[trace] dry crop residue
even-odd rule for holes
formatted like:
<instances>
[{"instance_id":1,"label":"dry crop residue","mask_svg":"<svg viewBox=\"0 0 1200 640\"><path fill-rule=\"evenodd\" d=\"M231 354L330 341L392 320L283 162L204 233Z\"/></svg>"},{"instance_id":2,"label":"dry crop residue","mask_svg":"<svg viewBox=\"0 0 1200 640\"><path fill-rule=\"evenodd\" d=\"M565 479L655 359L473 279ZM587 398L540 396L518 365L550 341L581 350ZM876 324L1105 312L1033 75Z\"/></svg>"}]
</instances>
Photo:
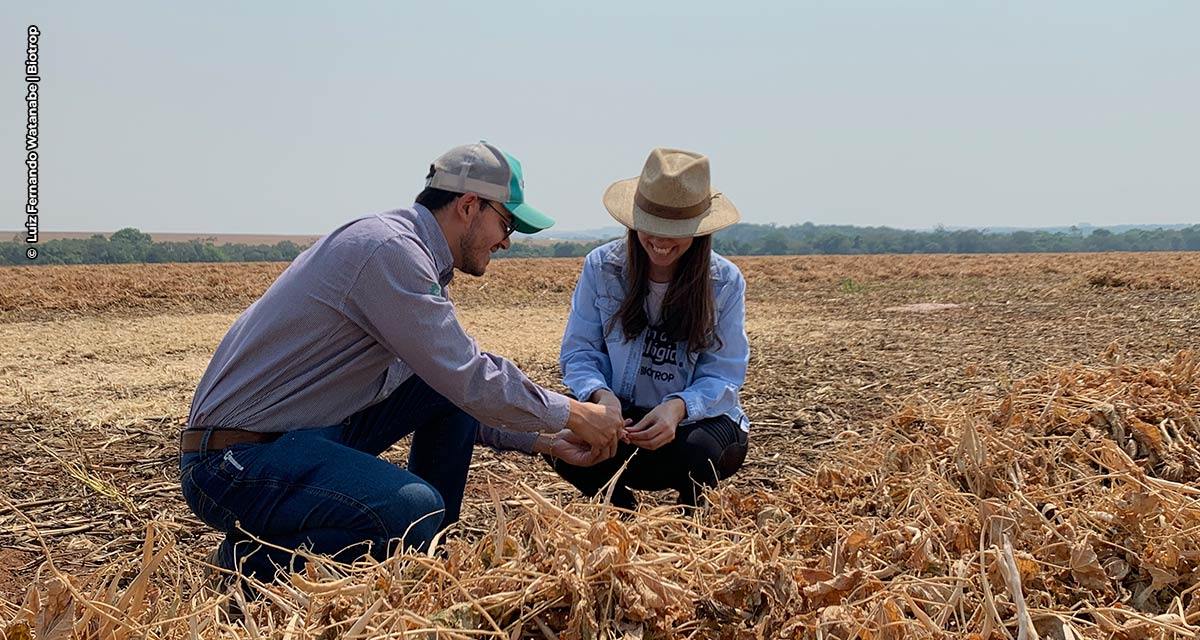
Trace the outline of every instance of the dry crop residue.
<instances>
[{"instance_id":1,"label":"dry crop residue","mask_svg":"<svg viewBox=\"0 0 1200 640\"><path fill-rule=\"evenodd\" d=\"M530 637L626 634L662 637L668 627L695 637L936 637L1038 630L1042 637L1191 638L1197 624L1196 476L1197 374L1193 349L1200 334L1200 257L1192 253L1060 256L895 256L735 258L748 279L747 327L753 354L742 402L755 423L747 466L719 490L698 522L672 512L669 494L647 494L642 513L630 521L582 501L537 459L479 451L461 526L444 559L404 557L380 566L336 568L321 561L247 610L261 635L381 634L436 627ZM217 538L190 515L178 494L174 441L196 381L228 324L271 283L283 265L142 265L0 269L0 548L0 622L13 638L22 619L43 636L56 622L89 634L217 637L228 622L206 606L226 596L202 592L201 561ZM484 279L459 277L451 288L464 322L484 347L511 356L540 383L557 385L557 347L580 260L495 261ZM960 305L940 314L893 313L886 308L932 302ZM403 445L385 455L403 462Z\"/></svg>"}]
</instances>

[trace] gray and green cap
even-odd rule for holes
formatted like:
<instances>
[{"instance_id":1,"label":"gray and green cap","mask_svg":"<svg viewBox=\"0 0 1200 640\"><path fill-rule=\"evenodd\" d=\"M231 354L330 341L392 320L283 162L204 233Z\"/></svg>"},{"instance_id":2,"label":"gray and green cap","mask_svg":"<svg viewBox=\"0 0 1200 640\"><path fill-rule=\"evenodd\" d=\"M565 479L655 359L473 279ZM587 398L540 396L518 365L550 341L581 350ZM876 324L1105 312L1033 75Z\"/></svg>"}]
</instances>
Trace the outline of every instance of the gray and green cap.
<instances>
[{"instance_id":1,"label":"gray and green cap","mask_svg":"<svg viewBox=\"0 0 1200 640\"><path fill-rule=\"evenodd\" d=\"M491 144L482 141L475 144L459 146L448 151L434 161L432 175L426 180L426 186L456 193L473 192L486 199L502 203L514 217L514 230L527 234L532 234L554 225L554 220L525 203L524 182L520 161Z\"/></svg>"}]
</instances>

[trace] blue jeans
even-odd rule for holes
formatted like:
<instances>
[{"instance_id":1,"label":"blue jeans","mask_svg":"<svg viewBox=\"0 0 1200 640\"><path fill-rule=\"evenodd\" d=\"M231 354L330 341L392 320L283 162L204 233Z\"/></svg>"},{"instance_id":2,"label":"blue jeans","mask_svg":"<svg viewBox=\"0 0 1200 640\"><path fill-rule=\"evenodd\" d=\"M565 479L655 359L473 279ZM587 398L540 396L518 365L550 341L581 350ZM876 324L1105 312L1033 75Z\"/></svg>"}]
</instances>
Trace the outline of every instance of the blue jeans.
<instances>
[{"instance_id":1,"label":"blue jeans","mask_svg":"<svg viewBox=\"0 0 1200 640\"><path fill-rule=\"evenodd\" d=\"M340 425L291 431L272 442L239 444L222 450L187 453L181 459L181 487L188 505L203 522L227 534L216 557L222 567L269 582L279 569L292 570L293 553L258 544L251 536L289 550L302 547L348 562L367 554L383 560L400 544L423 550L438 531L457 521L479 423L414 375L383 401L349 417ZM377 457L408 434L413 434L407 470Z\"/></svg>"}]
</instances>

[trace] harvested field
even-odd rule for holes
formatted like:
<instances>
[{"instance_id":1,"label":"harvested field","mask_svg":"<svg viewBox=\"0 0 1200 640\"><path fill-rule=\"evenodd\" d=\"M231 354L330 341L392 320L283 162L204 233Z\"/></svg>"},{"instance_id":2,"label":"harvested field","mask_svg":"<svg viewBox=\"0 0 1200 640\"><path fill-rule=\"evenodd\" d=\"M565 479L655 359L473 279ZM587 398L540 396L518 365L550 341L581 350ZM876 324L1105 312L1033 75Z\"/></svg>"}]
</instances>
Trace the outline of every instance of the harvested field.
<instances>
[{"instance_id":1,"label":"harvested field","mask_svg":"<svg viewBox=\"0 0 1200 640\"><path fill-rule=\"evenodd\" d=\"M746 275L752 362L742 401L754 422L748 465L717 492L705 514L691 520L649 499L632 521L581 500L536 459L479 451L462 520L440 559L401 556L380 566L337 567L315 558L308 572L247 606L247 621L234 624L216 611L226 595L202 591L202 560L218 539L191 516L178 493L174 439L208 358L229 324L284 268L274 264L3 268L0 277L0 623L15 640L25 619L41 639L59 623L85 637L330 637L457 629L460 637L810 637L835 638L992 637L1185 638L1200 630L1200 359L1200 257L1196 254L784 257L735 259ZM465 323L484 347L511 357L536 380L557 388L557 347L580 260L498 260L484 279L460 277L451 288ZM403 461L403 444L386 455Z\"/></svg>"}]
</instances>

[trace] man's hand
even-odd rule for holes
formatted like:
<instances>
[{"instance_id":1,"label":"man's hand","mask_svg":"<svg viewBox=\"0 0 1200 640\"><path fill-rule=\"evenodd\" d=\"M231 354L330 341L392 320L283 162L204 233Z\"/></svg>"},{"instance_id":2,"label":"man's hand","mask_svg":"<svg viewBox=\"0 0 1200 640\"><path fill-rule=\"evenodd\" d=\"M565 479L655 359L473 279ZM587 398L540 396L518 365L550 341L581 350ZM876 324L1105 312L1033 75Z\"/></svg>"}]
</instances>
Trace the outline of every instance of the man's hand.
<instances>
[{"instance_id":1,"label":"man's hand","mask_svg":"<svg viewBox=\"0 0 1200 640\"><path fill-rule=\"evenodd\" d=\"M592 446L595 455L601 460L615 456L618 440L625 425L620 409L600 404L588 403L571 400L569 417L566 427L568 429Z\"/></svg>"},{"instance_id":2,"label":"man's hand","mask_svg":"<svg viewBox=\"0 0 1200 640\"><path fill-rule=\"evenodd\" d=\"M607 389L601 388L591 394L590 401L610 408L614 411L623 416L623 411L620 399L611 391ZM621 442L629 443L628 436L624 428L632 424L632 420L623 419L622 424L623 427L618 436Z\"/></svg>"},{"instance_id":3,"label":"man's hand","mask_svg":"<svg viewBox=\"0 0 1200 640\"><path fill-rule=\"evenodd\" d=\"M620 400L612 391L602 388L596 390L591 396L590 401L613 409L619 414L623 413Z\"/></svg>"},{"instance_id":4,"label":"man's hand","mask_svg":"<svg viewBox=\"0 0 1200 640\"><path fill-rule=\"evenodd\" d=\"M534 449L536 453L544 453L575 466L585 467L594 465L604 460L597 455L595 450L586 441L567 429L563 430L555 434L539 434Z\"/></svg>"},{"instance_id":5,"label":"man's hand","mask_svg":"<svg viewBox=\"0 0 1200 640\"><path fill-rule=\"evenodd\" d=\"M638 423L627 429L629 442L637 446L650 450L655 450L674 440L677 426L686 416L687 412L685 403L680 398L672 398L652 409Z\"/></svg>"}]
</instances>

